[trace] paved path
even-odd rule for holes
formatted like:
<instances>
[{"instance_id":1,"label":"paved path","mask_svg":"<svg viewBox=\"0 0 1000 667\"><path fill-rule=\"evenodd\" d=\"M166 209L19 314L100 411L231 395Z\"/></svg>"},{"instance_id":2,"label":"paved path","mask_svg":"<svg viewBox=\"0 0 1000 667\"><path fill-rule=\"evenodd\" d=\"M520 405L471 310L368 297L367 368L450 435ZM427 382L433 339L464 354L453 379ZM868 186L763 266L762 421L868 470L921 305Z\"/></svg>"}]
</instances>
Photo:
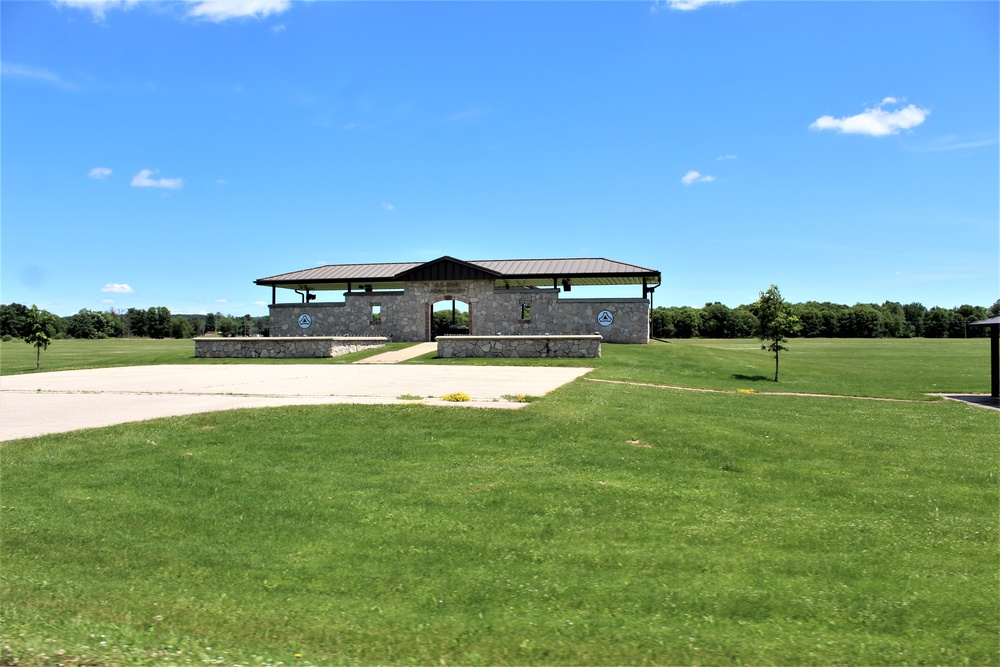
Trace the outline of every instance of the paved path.
<instances>
[{"instance_id":1,"label":"paved path","mask_svg":"<svg viewBox=\"0 0 1000 667\"><path fill-rule=\"evenodd\" d=\"M589 372L589 368L506 367L408 365L170 365L66 371L0 377L0 441L171 416L232 409L289 405L347 403L378 404L411 402L399 397L420 396L425 404L504 408L520 408L528 404L507 401L503 396L523 394L539 397ZM468 403L447 403L438 397L453 392L466 392L473 400Z\"/></svg>"},{"instance_id":2,"label":"paved path","mask_svg":"<svg viewBox=\"0 0 1000 667\"><path fill-rule=\"evenodd\" d=\"M360 360L353 363L360 364L392 364L411 359L428 353L437 351L437 342L427 342L421 343L398 350L386 352Z\"/></svg>"}]
</instances>

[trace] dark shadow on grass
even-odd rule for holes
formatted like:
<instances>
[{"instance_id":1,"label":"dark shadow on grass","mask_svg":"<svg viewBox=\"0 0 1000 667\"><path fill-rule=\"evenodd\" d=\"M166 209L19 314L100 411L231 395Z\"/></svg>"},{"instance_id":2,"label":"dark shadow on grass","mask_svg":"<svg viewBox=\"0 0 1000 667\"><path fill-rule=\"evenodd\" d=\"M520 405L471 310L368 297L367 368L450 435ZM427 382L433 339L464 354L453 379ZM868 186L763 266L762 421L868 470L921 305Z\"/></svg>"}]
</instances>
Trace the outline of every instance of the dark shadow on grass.
<instances>
[{"instance_id":1,"label":"dark shadow on grass","mask_svg":"<svg viewBox=\"0 0 1000 667\"><path fill-rule=\"evenodd\" d=\"M947 399L960 401L980 407L991 408L995 410L1000 410L1000 397L995 397L987 395L969 395L939 394Z\"/></svg>"},{"instance_id":2,"label":"dark shadow on grass","mask_svg":"<svg viewBox=\"0 0 1000 667\"><path fill-rule=\"evenodd\" d=\"M733 374L731 377L734 379L745 381L759 382L760 381L767 381L769 382L773 380L773 378L760 375L751 376L740 374Z\"/></svg>"}]
</instances>

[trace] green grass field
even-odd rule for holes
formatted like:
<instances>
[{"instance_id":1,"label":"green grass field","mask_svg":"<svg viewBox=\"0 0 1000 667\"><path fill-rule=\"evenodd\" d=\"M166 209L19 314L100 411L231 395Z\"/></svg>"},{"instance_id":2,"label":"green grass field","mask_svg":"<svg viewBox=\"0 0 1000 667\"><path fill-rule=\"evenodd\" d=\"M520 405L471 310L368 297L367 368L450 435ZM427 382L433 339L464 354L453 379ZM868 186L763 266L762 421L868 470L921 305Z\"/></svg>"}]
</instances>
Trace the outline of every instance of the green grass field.
<instances>
[{"instance_id":1,"label":"green grass field","mask_svg":"<svg viewBox=\"0 0 1000 667\"><path fill-rule=\"evenodd\" d=\"M932 393L989 393L989 339L795 339L789 343L791 350L781 354L780 383L773 383L774 363L772 354L763 351L757 340L728 340L694 339L664 343L654 342L647 346L602 345L603 358L596 363L592 360L478 359L435 359L432 353L408 363L542 365L597 366L591 377L645 383L734 391L738 389L894 398L930 400Z\"/></svg>"},{"instance_id":2,"label":"green grass field","mask_svg":"<svg viewBox=\"0 0 1000 667\"><path fill-rule=\"evenodd\" d=\"M953 402L923 400L926 391L987 392L989 343L982 341L795 341L782 362L782 383L767 382L770 357L746 341L700 341L644 346L609 346L589 378L729 390L744 388L913 399L900 401L687 391L579 380L517 412L418 406L322 406L207 413L2 444L0 603L0 664L445 665L997 664L999 639L997 412Z\"/></svg>"}]
</instances>

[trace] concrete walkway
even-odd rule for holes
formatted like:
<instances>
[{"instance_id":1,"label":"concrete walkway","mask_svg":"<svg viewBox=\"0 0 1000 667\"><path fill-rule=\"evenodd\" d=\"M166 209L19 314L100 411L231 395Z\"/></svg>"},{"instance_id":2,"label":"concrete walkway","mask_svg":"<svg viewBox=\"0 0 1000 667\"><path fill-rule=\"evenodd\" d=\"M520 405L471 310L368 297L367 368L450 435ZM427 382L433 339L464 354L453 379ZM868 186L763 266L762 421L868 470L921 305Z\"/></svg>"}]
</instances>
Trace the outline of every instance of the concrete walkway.
<instances>
[{"instance_id":1,"label":"concrete walkway","mask_svg":"<svg viewBox=\"0 0 1000 667\"><path fill-rule=\"evenodd\" d=\"M437 342L424 342L403 349L381 353L355 362L357 364L392 364L411 359L428 353L437 351Z\"/></svg>"},{"instance_id":2,"label":"concrete walkway","mask_svg":"<svg viewBox=\"0 0 1000 667\"><path fill-rule=\"evenodd\" d=\"M172 416L233 409L290 405L346 403L379 404L418 402L433 405L503 408L521 408L528 404L508 401L504 396L543 395L589 372L591 368L506 367L410 365L312 365L172 365L64 371L0 377L0 441ZM457 403L441 401L440 396L457 392L470 394L471 402Z\"/></svg>"}]
</instances>

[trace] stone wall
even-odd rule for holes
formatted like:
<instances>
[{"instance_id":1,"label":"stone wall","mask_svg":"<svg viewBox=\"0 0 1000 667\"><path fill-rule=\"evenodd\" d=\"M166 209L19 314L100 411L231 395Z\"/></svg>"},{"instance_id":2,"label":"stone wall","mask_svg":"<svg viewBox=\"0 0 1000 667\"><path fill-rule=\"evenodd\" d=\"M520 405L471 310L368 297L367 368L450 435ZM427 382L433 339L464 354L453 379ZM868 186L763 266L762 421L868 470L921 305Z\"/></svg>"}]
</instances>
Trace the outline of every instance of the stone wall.
<instances>
[{"instance_id":1,"label":"stone wall","mask_svg":"<svg viewBox=\"0 0 1000 667\"><path fill-rule=\"evenodd\" d=\"M568 335L599 334L606 343L647 343L649 338L649 301L643 298L609 299L560 299L560 290L553 288L527 289L496 289L492 281L431 281L406 283L405 291L357 292L345 293L343 303L273 304L270 308L272 336L383 336L395 341L430 341L430 321L433 305L438 302L456 300L469 305L470 335ZM599 315L605 311L611 314L611 321L599 321Z\"/></svg>"},{"instance_id":2,"label":"stone wall","mask_svg":"<svg viewBox=\"0 0 1000 667\"><path fill-rule=\"evenodd\" d=\"M649 342L649 319L650 315L649 300L641 298L631 299L567 299L559 301L559 315L578 329L569 333L599 333L605 342L633 344L645 344ZM604 310L611 314L613 322L607 325L598 322L598 317Z\"/></svg>"},{"instance_id":3,"label":"stone wall","mask_svg":"<svg viewBox=\"0 0 1000 667\"><path fill-rule=\"evenodd\" d=\"M383 337L350 338L346 337L244 337L222 338L195 338L195 356L201 358L323 358L336 356L373 348L384 347L387 340Z\"/></svg>"},{"instance_id":4,"label":"stone wall","mask_svg":"<svg viewBox=\"0 0 1000 667\"><path fill-rule=\"evenodd\" d=\"M442 358L482 357L493 358L544 358L559 357L582 358L599 358L601 354L601 335L588 335L572 336L555 335L551 336L437 336L438 356Z\"/></svg>"}]
</instances>

